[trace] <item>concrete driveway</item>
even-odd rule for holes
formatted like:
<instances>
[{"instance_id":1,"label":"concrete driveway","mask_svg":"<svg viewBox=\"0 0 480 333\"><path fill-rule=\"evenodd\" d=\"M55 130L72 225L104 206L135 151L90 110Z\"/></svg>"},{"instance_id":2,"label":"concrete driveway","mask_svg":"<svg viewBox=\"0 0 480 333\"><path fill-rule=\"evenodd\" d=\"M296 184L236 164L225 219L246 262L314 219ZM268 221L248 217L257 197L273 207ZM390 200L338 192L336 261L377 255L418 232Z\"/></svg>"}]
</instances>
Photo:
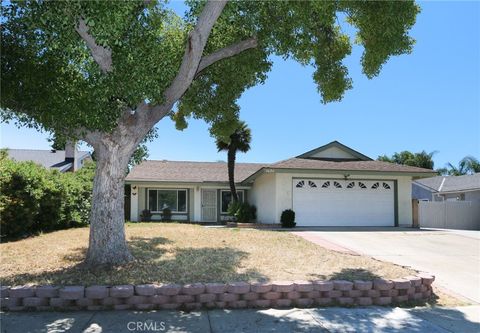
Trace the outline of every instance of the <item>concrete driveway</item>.
<instances>
[{"instance_id":1,"label":"concrete driveway","mask_svg":"<svg viewBox=\"0 0 480 333\"><path fill-rule=\"evenodd\" d=\"M383 228L379 229L366 228L348 229L320 229L320 228L293 232L308 240L318 244L338 251L353 252L370 256L380 260L386 261L405 266L409 266L414 269L431 273L436 276L436 284L447 289L476 303L480 303L480 231L462 231L448 230Z\"/></svg>"}]
</instances>

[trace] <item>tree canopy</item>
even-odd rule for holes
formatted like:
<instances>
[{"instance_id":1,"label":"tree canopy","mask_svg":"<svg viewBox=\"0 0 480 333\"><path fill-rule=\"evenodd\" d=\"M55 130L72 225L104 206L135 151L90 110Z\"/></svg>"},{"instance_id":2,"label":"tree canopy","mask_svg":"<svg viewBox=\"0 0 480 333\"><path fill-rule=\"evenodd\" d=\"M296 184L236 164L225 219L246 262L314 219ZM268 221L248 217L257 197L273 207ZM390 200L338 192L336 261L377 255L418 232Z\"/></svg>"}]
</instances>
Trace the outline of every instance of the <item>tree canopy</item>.
<instances>
[{"instance_id":1,"label":"tree canopy","mask_svg":"<svg viewBox=\"0 0 480 333\"><path fill-rule=\"evenodd\" d=\"M2 4L2 43L1 68L2 120L15 118L20 124L42 127L48 130L71 134L80 129L108 131L113 128L126 109L134 113L143 101L153 105L165 103L165 92L175 78L181 65L187 39L205 7L205 1L189 1L190 9L185 18L179 17L164 2L148 1L25 1ZM239 109L236 101L246 89L264 81L271 66L269 55L278 55L315 67L314 78L323 102L338 101L353 84L343 59L351 53L352 41L339 25L339 14L357 29L356 43L363 45L364 51L361 61L363 72L370 78L378 75L383 64L392 56L411 52L414 41L408 34L420 9L411 1L229 1L214 24L204 49L205 59L188 90L179 98L177 111L169 114L176 119L178 128L184 128L188 117L201 118L210 123L214 134L226 135L232 132L231 120L238 116ZM229 47L235 47L225 50L238 55L232 58L215 52ZM92 54L92 48L102 51ZM98 66L103 58L106 64Z\"/></svg>"},{"instance_id":2,"label":"tree canopy","mask_svg":"<svg viewBox=\"0 0 480 333\"><path fill-rule=\"evenodd\" d=\"M409 151L403 151L398 153L394 153L391 157L384 155L379 156L376 160L399 164L420 167L434 170L434 166L433 156L437 153L436 151L428 153L425 150L417 153L413 153ZM457 166L451 163L447 163L445 167L436 169L435 170L439 175L451 175L456 176L476 173L480 172L480 161L473 156L466 156L459 162Z\"/></svg>"},{"instance_id":3,"label":"tree canopy","mask_svg":"<svg viewBox=\"0 0 480 333\"><path fill-rule=\"evenodd\" d=\"M428 153L426 151L422 151L417 153L413 153L409 151L403 151L398 153L395 153L390 157L386 155L379 156L376 160L383 161L393 163L424 168L429 169L434 169L434 164L433 157L436 152L432 152Z\"/></svg>"},{"instance_id":4,"label":"tree canopy","mask_svg":"<svg viewBox=\"0 0 480 333\"><path fill-rule=\"evenodd\" d=\"M458 166L456 166L450 162L446 164L446 166L437 170L440 174L444 175L448 175L457 176L470 174L479 173L480 171L480 163L479 159L478 159L473 156L465 156L458 164Z\"/></svg>"}]
</instances>

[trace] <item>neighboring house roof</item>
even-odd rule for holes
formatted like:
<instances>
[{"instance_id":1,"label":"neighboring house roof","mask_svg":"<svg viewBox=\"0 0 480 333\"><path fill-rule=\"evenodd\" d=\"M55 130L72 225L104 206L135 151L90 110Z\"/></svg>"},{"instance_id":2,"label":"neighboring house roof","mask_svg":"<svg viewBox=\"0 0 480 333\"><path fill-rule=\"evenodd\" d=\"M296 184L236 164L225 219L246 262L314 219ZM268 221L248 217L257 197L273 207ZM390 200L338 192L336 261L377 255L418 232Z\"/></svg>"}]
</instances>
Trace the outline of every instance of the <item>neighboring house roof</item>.
<instances>
[{"instance_id":1,"label":"neighboring house roof","mask_svg":"<svg viewBox=\"0 0 480 333\"><path fill-rule=\"evenodd\" d=\"M425 187L429 189L433 192L443 193L446 192L458 192L476 190L480 190L480 173L476 173L472 175L454 176L440 176L428 178L417 180L414 182L416 183L425 188Z\"/></svg>"},{"instance_id":2,"label":"neighboring house roof","mask_svg":"<svg viewBox=\"0 0 480 333\"><path fill-rule=\"evenodd\" d=\"M433 175L433 170L378 161L374 161L367 157L335 141L334 142L293 158L271 164L251 163L235 163L235 182L251 182L258 175L269 170L287 170L291 169L302 170L317 170L351 172L370 172L397 173L422 177ZM198 162L176 161L144 161L139 165L135 166L126 178L127 181L150 181L173 182L228 182L228 173L227 164L223 162Z\"/></svg>"},{"instance_id":3,"label":"neighboring house roof","mask_svg":"<svg viewBox=\"0 0 480 333\"><path fill-rule=\"evenodd\" d=\"M228 182L228 176L227 163L223 162L202 162L180 161L163 161L147 160L134 167L128 175L126 180L145 181L185 182ZM258 163L235 163L235 182L240 182L266 165Z\"/></svg>"},{"instance_id":4,"label":"neighboring house roof","mask_svg":"<svg viewBox=\"0 0 480 333\"><path fill-rule=\"evenodd\" d=\"M21 162L22 161L32 161L47 168L56 169L62 172L69 170L73 166L72 162L66 161L65 158L65 150L43 150L21 149L7 149L7 153L11 159ZM76 157L81 160L90 156L90 153L87 151L78 151Z\"/></svg>"}]
</instances>

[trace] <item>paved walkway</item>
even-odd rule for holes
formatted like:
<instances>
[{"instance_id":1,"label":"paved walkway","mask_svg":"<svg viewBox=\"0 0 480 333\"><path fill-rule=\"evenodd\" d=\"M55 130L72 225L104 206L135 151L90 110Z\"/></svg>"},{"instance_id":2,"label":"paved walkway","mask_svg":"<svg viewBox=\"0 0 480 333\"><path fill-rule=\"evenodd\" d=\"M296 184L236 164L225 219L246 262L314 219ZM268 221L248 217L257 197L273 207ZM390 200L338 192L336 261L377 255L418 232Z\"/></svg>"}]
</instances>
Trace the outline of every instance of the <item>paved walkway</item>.
<instances>
[{"instance_id":1,"label":"paved walkway","mask_svg":"<svg viewBox=\"0 0 480 333\"><path fill-rule=\"evenodd\" d=\"M74 333L175 332L223 333L277 332L291 332L342 333L346 332L405 333L476 333L480 332L480 306L458 308L421 308L407 309L380 307L358 308L331 308L276 310L216 310L186 313L167 311L137 312L129 311L56 313L52 312L34 313L1 313L1 333L56 333L65 332Z\"/></svg>"},{"instance_id":2,"label":"paved walkway","mask_svg":"<svg viewBox=\"0 0 480 333\"><path fill-rule=\"evenodd\" d=\"M365 228L352 231L347 229L330 229L313 229L309 231L293 232L308 240L330 249L349 253L353 252L370 256L383 261L388 261L400 265L409 266L417 270L429 272L436 276L435 284L445 288L476 303L480 303L480 231L434 230L428 230L387 228L379 229ZM333 243L334 247L328 245Z\"/></svg>"}]
</instances>

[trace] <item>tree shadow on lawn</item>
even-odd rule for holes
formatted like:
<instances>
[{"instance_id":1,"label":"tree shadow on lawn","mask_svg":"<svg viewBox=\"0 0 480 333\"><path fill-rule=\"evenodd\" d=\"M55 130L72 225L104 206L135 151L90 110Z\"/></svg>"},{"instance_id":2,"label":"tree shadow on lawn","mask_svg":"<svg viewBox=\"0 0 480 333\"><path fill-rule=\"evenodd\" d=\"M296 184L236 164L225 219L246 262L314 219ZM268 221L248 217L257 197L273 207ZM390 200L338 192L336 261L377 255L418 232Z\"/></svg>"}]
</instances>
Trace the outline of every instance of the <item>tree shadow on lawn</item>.
<instances>
[{"instance_id":1,"label":"tree shadow on lawn","mask_svg":"<svg viewBox=\"0 0 480 333\"><path fill-rule=\"evenodd\" d=\"M349 281L360 280L371 280L382 277L366 269L360 268L344 268L338 272L333 273L328 275L314 273L308 275L311 280L345 280Z\"/></svg>"},{"instance_id":2,"label":"tree shadow on lawn","mask_svg":"<svg viewBox=\"0 0 480 333\"><path fill-rule=\"evenodd\" d=\"M77 248L63 257L67 262L72 262L72 266L35 273L24 273L12 275L2 279L2 284L7 285L32 284L71 285L91 285L100 284L104 285L125 284L156 283L178 283L209 282L225 282L254 280L261 281L268 281L268 278L255 269L242 267L242 261L248 257L248 253L234 248L224 247L178 248L169 246L173 242L162 237L147 238L137 237L129 240L128 245L136 260L128 264L111 268L88 269L83 262L87 251L85 247Z\"/></svg>"},{"instance_id":3,"label":"tree shadow on lawn","mask_svg":"<svg viewBox=\"0 0 480 333\"><path fill-rule=\"evenodd\" d=\"M330 277L331 280L347 280L351 281L356 280L370 280L382 278L378 275L376 273L372 272L369 270L361 268L345 268L340 271L333 274Z\"/></svg>"},{"instance_id":4,"label":"tree shadow on lawn","mask_svg":"<svg viewBox=\"0 0 480 333\"><path fill-rule=\"evenodd\" d=\"M137 260L147 260L150 258L155 258L163 255L165 251L164 251L158 246L168 244L173 242L165 238L161 237L150 238L142 237L133 237L127 241L129 249L136 259ZM80 247L73 249L73 252L66 254L63 258L64 260L72 262L80 262L84 260L86 256L87 251L87 247Z\"/></svg>"}]
</instances>

